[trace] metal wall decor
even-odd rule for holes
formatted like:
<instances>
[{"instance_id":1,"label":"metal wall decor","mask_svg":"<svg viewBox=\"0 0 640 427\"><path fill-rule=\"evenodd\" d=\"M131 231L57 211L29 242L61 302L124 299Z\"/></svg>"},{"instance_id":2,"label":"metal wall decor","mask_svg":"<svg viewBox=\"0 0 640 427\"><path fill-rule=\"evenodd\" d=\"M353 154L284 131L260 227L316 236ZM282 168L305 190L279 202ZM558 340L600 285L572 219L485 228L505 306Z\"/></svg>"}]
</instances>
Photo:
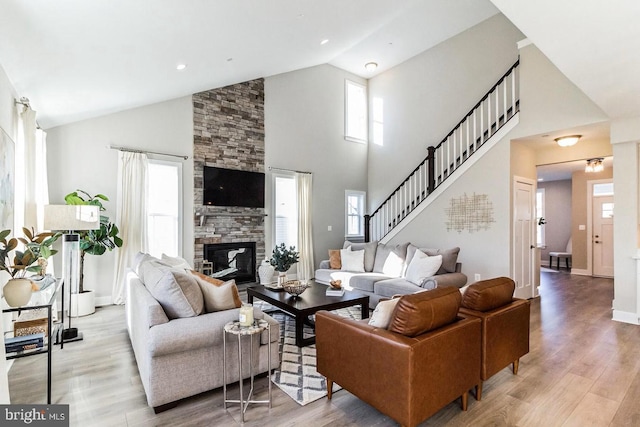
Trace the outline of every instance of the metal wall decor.
<instances>
[{"instance_id":1,"label":"metal wall decor","mask_svg":"<svg viewBox=\"0 0 640 427\"><path fill-rule=\"evenodd\" d=\"M493 214L493 207L492 203L489 199L488 195L484 194L478 195L474 193L470 197L466 193L459 197L455 197L450 200L449 206L445 210L448 219L446 223L447 231L456 231L460 234L464 229L471 233L484 230L488 230L495 221Z\"/></svg>"}]
</instances>

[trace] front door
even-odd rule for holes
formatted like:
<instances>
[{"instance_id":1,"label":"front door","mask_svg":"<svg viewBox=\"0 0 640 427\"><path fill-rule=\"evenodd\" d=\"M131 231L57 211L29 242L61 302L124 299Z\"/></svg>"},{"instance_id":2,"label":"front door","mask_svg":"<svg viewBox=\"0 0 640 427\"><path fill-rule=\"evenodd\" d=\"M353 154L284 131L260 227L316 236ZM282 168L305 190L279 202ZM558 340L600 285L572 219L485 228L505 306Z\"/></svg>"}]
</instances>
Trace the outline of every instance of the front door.
<instances>
[{"instance_id":1,"label":"front door","mask_svg":"<svg viewBox=\"0 0 640 427\"><path fill-rule=\"evenodd\" d=\"M521 178L516 178L514 185L514 234L513 278L516 283L516 288L514 293L514 297L527 299L535 296L535 289L533 277L533 262L535 251L534 200L535 190L533 181L528 180Z\"/></svg>"},{"instance_id":2,"label":"front door","mask_svg":"<svg viewBox=\"0 0 640 427\"><path fill-rule=\"evenodd\" d=\"M613 196L599 196L593 198L593 235L592 239L593 249L593 275L600 277L614 277L613 240L613 223L614 207Z\"/></svg>"}]
</instances>

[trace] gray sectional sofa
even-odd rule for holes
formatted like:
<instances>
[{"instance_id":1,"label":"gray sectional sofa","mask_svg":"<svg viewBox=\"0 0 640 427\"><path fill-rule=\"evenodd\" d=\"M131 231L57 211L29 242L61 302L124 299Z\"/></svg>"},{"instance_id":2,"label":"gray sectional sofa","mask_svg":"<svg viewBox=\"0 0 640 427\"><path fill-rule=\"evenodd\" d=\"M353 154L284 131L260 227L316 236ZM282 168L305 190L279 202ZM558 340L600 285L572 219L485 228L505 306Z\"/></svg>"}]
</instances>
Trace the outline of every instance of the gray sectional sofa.
<instances>
[{"instance_id":1,"label":"gray sectional sofa","mask_svg":"<svg viewBox=\"0 0 640 427\"><path fill-rule=\"evenodd\" d=\"M442 255L443 259L442 265L435 275L426 278L418 285L407 280L404 275L416 251L417 247L410 243L396 244L383 244L376 241L365 243L355 243L345 240L344 249L350 246L353 251L364 250L364 272L356 272L330 268L329 260L322 261L315 273L315 282L327 284L332 280L340 280L347 290L356 290L369 296L370 307L374 309L381 298L388 298L398 294L408 294L427 289L438 287L449 286L461 288L467 283L467 276L461 272L461 263L457 262L459 247L444 250L428 248L419 248L423 252L429 256Z\"/></svg>"},{"instance_id":2,"label":"gray sectional sofa","mask_svg":"<svg viewBox=\"0 0 640 427\"><path fill-rule=\"evenodd\" d=\"M205 313L189 317L173 318L165 300L162 305L154 298L141 279L134 271L129 271L126 278L126 323L148 403L157 413L175 406L178 400L223 386L223 328L225 324L239 319L239 308ZM278 322L254 306L254 318L266 320L270 325L270 336L265 332L254 336L253 367L256 374L277 368L280 364L278 349L280 331ZM238 382L238 349L236 336L228 336L226 383ZM249 376L249 346L243 343L243 377ZM268 344L271 340L271 367L268 366Z\"/></svg>"}]
</instances>

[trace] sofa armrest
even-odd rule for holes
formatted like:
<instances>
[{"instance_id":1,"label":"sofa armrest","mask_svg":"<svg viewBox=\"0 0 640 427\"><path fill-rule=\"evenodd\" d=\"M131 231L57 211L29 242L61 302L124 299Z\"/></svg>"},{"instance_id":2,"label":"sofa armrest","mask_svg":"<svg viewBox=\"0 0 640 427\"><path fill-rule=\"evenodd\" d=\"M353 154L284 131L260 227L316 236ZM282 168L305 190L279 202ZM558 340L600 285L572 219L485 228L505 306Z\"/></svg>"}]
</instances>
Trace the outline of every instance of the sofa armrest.
<instances>
[{"instance_id":1,"label":"sofa armrest","mask_svg":"<svg viewBox=\"0 0 640 427\"><path fill-rule=\"evenodd\" d=\"M460 288L464 286L467 282L467 277L464 273L456 272L454 273L446 273L433 276L426 279L422 282L421 286L422 288L431 289L438 287L456 287Z\"/></svg>"},{"instance_id":2,"label":"sofa armrest","mask_svg":"<svg viewBox=\"0 0 640 427\"><path fill-rule=\"evenodd\" d=\"M319 265L318 269L331 269L330 265L330 261L328 260L322 260Z\"/></svg>"}]
</instances>

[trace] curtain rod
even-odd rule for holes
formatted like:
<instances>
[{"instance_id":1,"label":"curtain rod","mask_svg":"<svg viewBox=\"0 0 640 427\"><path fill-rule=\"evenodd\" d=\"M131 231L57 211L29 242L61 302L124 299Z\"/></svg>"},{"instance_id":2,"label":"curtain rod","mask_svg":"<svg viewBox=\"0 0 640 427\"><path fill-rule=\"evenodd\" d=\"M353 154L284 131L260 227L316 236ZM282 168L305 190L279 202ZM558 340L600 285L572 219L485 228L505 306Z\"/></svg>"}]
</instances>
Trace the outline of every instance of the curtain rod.
<instances>
[{"instance_id":1,"label":"curtain rod","mask_svg":"<svg viewBox=\"0 0 640 427\"><path fill-rule=\"evenodd\" d=\"M276 170L280 171L293 172L303 174L312 174L312 172L295 170L287 169L283 168L271 167L271 166L267 169L272 170Z\"/></svg>"},{"instance_id":2,"label":"curtain rod","mask_svg":"<svg viewBox=\"0 0 640 427\"><path fill-rule=\"evenodd\" d=\"M174 157L182 158L186 161L189 157L185 155L181 155L152 151L144 150L131 148L119 146L109 145L108 148L120 151L129 152L151 154Z\"/></svg>"}]
</instances>

